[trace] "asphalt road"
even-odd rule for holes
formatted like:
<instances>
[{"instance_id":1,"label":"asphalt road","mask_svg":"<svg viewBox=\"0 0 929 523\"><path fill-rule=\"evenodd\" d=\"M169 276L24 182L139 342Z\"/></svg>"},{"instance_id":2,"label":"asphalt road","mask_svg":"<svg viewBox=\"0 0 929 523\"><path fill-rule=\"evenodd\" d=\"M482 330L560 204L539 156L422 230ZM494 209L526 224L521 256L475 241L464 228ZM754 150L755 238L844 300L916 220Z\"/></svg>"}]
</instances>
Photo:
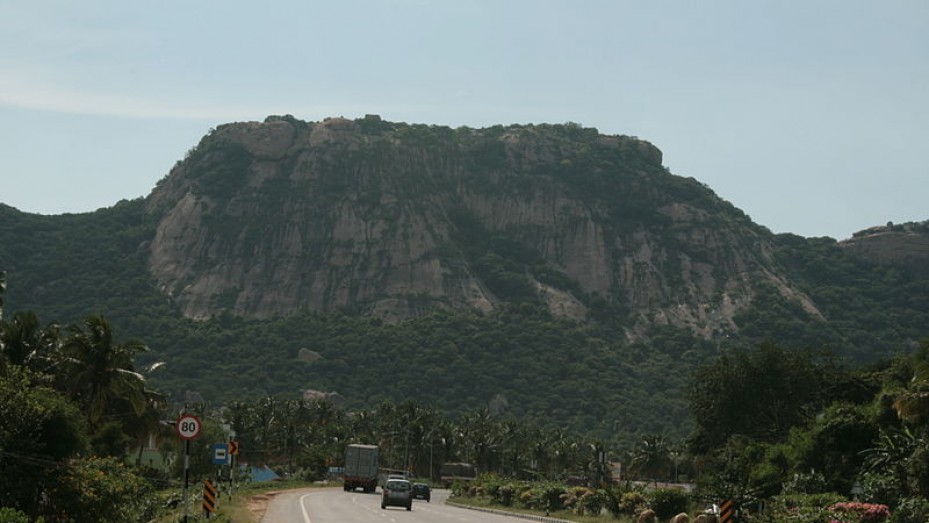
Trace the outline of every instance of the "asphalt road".
<instances>
[{"instance_id":1,"label":"asphalt road","mask_svg":"<svg viewBox=\"0 0 929 523\"><path fill-rule=\"evenodd\" d=\"M445 490L433 490L431 503L420 500L414 500L413 509L409 512L403 507L394 507L380 508L380 488L375 495L358 492L345 492L340 488L327 488L325 489L304 489L285 492L278 495L270 503L261 523L510 523L521 521L517 519L448 506L443 503L449 493Z\"/></svg>"}]
</instances>

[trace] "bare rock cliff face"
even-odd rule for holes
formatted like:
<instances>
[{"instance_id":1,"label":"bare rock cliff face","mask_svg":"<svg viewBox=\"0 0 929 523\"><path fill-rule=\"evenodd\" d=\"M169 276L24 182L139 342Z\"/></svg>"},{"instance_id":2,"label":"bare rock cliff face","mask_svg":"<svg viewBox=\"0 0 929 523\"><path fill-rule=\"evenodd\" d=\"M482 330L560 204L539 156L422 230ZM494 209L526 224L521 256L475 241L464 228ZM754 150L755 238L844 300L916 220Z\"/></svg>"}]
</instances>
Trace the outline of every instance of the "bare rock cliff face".
<instances>
[{"instance_id":1,"label":"bare rock cliff face","mask_svg":"<svg viewBox=\"0 0 929 523\"><path fill-rule=\"evenodd\" d=\"M851 238L839 243L841 247L857 255L876 263L887 265L893 265L909 269L922 274L929 274L929 222L873 227L857 233Z\"/></svg>"},{"instance_id":2,"label":"bare rock cliff face","mask_svg":"<svg viewBox=\"0 0 929 523\"><path fill-rule=\"evenodd\" d=\"M623 136L606 136L575 126L515 126L473 130L389 123L371 116L353 121L337 118L311 124L286 117L220 126L169 173L147 200L148 210L159 222L151 248L150 271L190 318L206 319L224 310L242 316L265 318L301 310L342 310L398 320L440 309L468 308L489 311L506 302L533 300L557 315L583 320L598 312L624 316L632 339L655 325L685 326L707 336L736 329L732 318L751 301L758 281L773 282L783 296L799 301L815 317L815 306L779 274L769 254L770 234L697 182L672 175L661 166L661 151L645 141Z\"/></svg>"}]
</instances>

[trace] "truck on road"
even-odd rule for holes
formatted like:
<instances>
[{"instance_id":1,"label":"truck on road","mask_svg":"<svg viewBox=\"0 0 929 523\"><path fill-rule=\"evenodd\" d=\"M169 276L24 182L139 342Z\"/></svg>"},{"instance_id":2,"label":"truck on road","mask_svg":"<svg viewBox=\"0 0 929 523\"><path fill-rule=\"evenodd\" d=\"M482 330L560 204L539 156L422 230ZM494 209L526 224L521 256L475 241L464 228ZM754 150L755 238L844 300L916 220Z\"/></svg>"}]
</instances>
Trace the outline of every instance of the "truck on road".
<instances>
[{"instance_id":1,"label":"truck on road","mask_svg":"<svg viewBox=\"0 0 929 523\"><path fill-rule=\"evenodd\" d=\"M377 445L351 444L346 447L343 482L343 489L348 492L361 487L366 494L375 492L378 476L378 449Z\"/></svg>"},{"instance_id":2,"label":"truck on road","mask_svg":"<svg viewBox=\"0 0 929 523\"><path fill-rule=\"evenodd\" d=\"M440 469L440 478L443 484L446 488L450 488L454 482L461 481L472 481L476 479L477 473L475 467L469 463L451 462L443 463Z\"/></svg>"}]
</instances>

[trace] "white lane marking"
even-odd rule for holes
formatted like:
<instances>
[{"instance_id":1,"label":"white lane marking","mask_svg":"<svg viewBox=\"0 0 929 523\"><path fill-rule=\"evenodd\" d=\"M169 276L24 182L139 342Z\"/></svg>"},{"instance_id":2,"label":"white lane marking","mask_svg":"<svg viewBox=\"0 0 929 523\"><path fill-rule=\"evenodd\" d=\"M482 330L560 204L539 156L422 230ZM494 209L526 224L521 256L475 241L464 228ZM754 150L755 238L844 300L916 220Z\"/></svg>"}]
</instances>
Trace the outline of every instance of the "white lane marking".
<instances>
[{"instance_id":1,"label":"white lane marking","mask_svg":"<svg viewBox=\"0 0 929 523\"><path fill-rule=\"evenodd\" d=\"M312 523L307 513L306 507L303 500L311 494L305 494L300 497L300 503L301 509L305 523Z\"/></svg>"},{"instance_id":2,"label":"white lane marking","mask_svg":"<svg viewBox=\"0 0 929 523\"><path fill-rule=\"evenodd\" d=\"M370 497L370 495L364 495L360 496L356 494L353 494L351 500L353 504L359 507L364 510L373 514L377 514L381 517L386 517L385 513L381 510L378 510L380 501L379 496L377 500L376 508L372 508L367 501Z\"/></svg>"}]
</instances>

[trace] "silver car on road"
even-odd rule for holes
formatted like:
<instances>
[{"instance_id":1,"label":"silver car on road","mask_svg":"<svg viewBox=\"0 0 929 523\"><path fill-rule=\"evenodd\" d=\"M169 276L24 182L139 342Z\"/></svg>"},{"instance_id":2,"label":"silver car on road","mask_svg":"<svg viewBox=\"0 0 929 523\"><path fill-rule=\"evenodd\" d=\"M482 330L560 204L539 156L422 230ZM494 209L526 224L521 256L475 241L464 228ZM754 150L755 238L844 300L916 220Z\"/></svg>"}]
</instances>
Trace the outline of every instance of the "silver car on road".
<instances>
[{"instance_id":1,"label":"silver car on road","mask_svg":"<svg viewBox=\"0 0 929 523\"><path fill-rule=\"evenodd\" d=\"M381 508L385 510L387 506L400 506L405 507L407 511L411 511L413 496L411 483L407 480L395 479L389 479L386 483L383 488Z\"/></svg>"}]
</instances>

